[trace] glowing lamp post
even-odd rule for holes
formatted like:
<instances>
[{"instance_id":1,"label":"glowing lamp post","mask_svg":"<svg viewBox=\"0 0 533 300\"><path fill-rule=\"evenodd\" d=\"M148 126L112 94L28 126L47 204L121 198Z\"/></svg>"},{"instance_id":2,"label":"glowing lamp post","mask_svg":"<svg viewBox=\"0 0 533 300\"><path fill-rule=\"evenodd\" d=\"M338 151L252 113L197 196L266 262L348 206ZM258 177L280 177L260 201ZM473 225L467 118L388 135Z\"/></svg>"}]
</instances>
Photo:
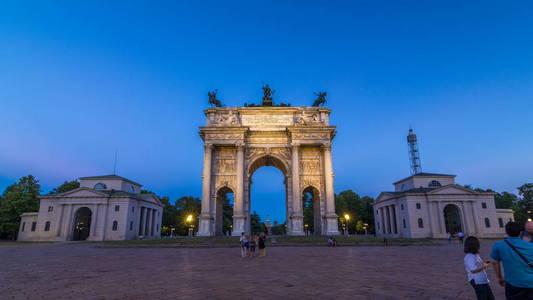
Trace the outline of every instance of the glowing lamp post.
<instances>
[{"instance_id":1,"label":"glowing lamp post","mask_svg":"<svg viewBox=\"0 0 533 300\"><path fill-rule=\"evenodd\" d=\"M189 214L186 219L186 222L189 226L189 236L193 236L193 226L194 226L192 222L193 220L193 215Z\"/></svg>"},{"instance_id":2,"label":"glowing lamp post","mask_svg":"<svg viewBox=\"0 0 533 300\"><path fill-rule=\"evenodd\" d=\"M344 217L345 221L344 226L344 230L346 235L349 235L348 228L348 223L350 219L350 215L349 214L345 214Z\"/></svg>"},{"instance_id":3,"label":"glowing lamp post","mask_svg":"<svg viewBox=\"0 0 533 300\"><path fill-rule=\"evenodd\" d=\"M308 224L306 224L304 225L305 229L306 237L309 233L308 228Z\"/></svg>"}]
</instances>

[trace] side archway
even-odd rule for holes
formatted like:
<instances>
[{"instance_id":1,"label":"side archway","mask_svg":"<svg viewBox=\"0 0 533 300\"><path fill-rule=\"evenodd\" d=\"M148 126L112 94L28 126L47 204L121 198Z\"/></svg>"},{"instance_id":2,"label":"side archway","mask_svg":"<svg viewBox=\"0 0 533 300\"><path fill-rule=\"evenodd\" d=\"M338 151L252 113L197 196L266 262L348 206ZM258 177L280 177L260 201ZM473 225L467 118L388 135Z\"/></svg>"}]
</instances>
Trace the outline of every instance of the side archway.
<instances>
[{"instance_id":1,"label":"side archway","mask_svg":"<svg viewBox=\"0 0 533 300\"><path fill-rule=\"evenodd\" d=\"M322 223L320 207L320 195L319 191L316 187L312 186L307 186L302 193L303 212L304 218L304 229L307 234L321 235L322 231Z\"/></svg>"},{"instance_id":2,"label":"side archway","mask_svg":"<svg viewBox=\"0 0 533 300\"><path fill-rule=\"evenodd\" d=\"M91 224L92 214L91 210L87 207L82 207L77 209L74 217L73 228L73 233L72 240L76 241L80 241L85 240L89 237Z\"/></svg>"},{"instance_id":3,"label":"side archway","mask_svg":"<svg viewBox=\"0 0 533 300\"><path fill-rule=\"evenodd\" d=\"M216 235L222 235L231 234L233 223L233 201L234 193L232 189L227 186L223 186L217 190L216 197L215 232Z\"/></svg>"},{"instance_id":4,"label":"side archway","mask_svg":"<svg viewBox=\"0 0 533 300\"><path fill-rule=\"evenodd\" d=\"M449 204L445 206L443 211L444 215L445 224L446 232L453 234L460 232L463 232L460 210L456 205L452 204Z\"/></svg>"}]
</instances>

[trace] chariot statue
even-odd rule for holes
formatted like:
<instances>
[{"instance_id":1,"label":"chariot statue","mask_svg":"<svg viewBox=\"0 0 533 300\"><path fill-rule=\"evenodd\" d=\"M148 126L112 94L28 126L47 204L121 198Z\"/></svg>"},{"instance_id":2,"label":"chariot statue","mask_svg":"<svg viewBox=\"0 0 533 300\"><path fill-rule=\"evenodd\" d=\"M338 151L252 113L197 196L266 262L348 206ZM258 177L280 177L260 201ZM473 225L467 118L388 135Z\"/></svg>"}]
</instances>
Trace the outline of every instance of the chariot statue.
<instances>
[{"instance_id":1,"label":"chariot statue","mask_svg":"<svg viewBox=\"0 0 533 300\"><path fill-rule=\"evenodd\" d=\"M208 94L208 103L217 107L221 107L223 106L220 100L219 101L216 97L218 90L216 89L213 91L209 91Z\"/></svg>"},{"instance_id":2,"label":"chariot statue","mask_svg":"<svg viewBox=\"0 0 533 300\"><path fill-rule=\"evenodd\" d=\"M319 107L317 106L324 105L326 102L327 104L326 95L327 97L327 92L318 92L313 93L317 96L317 99L313 102L312 106L315 107Z\"/></svg>"}]
</instances>

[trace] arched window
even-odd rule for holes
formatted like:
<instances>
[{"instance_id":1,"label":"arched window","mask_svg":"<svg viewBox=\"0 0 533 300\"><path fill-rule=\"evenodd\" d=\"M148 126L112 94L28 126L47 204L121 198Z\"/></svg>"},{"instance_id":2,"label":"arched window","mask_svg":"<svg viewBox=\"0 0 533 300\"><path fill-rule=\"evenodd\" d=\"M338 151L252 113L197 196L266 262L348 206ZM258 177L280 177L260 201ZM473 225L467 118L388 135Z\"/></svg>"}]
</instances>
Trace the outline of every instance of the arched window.
<instances>
[{"instance_id":1,"label":"arched window","mask_svg":"<svg viewBox=\"0 0 533 300\"><path fill-rule=\"evenodd\" d=\"M488 228L490 228L490 219L489 218L485 218L485 226Z\"/></svg>"},{"instance_id":2,"label":"arched window","mask_svg":"<svg viewBox=\"0 0 533 300\"><path fill-rule=\"evenodd\" d=\"M428 185L429 188L436 188L441 187L441 186L440 182L436 180L432 180Z\"/></svg>"},{"instance_id":3,"label":"arched window","mask_svg":"<svg viewBox=\"0 0 533 300\"><path fill-rule=\"evenodd\" d=\"M49 231L50 229L50 221L47 221L45 224L44 231Z\"/></svg>"},{"instance_id":4,"label":"arched window","mask_svg":"<svg viewBox=\"0 0 533 300\"><path fill-rule=\"evenodd\" d=\"M113 221L112 230L115 231L118 229L118 222L117 221Z\"/></svg>"},{"instance_id":5,"label":"arched window","mask_svg":"<svg viewBox=\"0 0 533 300\"><path fill-rule=\"evenodd\" d=\"M406 221L407 220L403 219L403 228L406 228Z\"/></svg>"},{"instance_id":6,"label":"arched window","mask_svg":"<svg viewBox=\"0 0 533 300\"><path fill-rule=\"evenodd\" d=\"M418 221L418 226L419 228L423 228L424 227L423 223L423 219L421 218L419 218Z\"/></svg>"},{"instance_id":7,"label":"arched window","mask_svg":"<svg viewBox=\"0 0 533 300\"><path fill-rule=\"evenodd\" d=\"M135 188L132 184L130 187L131 193L135 193Z\"/></svg>"},{"instance_id":8,"label":"arched window","mask_svg":"<svg viewBox=\"0 0 533 300\"><path fill-rule=\"evenodd\" d=\"M103 183L97 183L94 187L94 189L99 190L103 190L107 189L107 186Z\"/></svg>"}]
</instances>

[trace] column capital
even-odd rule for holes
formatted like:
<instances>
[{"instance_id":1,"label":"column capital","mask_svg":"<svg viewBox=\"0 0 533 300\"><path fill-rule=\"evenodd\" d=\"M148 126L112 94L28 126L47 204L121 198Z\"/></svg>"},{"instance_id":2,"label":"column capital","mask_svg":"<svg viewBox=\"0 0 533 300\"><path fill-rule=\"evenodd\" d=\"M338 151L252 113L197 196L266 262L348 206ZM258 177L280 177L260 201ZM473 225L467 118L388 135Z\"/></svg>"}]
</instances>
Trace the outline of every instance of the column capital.
<instances>
[{"instance_id":1,"label":"column capital","mask_svg":"<svg viewBox=\"0 0 533 300\"><path fill-rule=\"evenodd\" d=\"M326 142L321 145L321 146L323 150L327 151L331 151L332 143L330 142Z\"/></svg>"},{"instance_id":2,"label":"column capital","mask_svg":"<svg viewBox=\"0 0 533 300\"><path fill-rule=\"evenodd\" d=\"M245 143L243 142L239 142L235 144L236 148L239 150L243 150L245 146Z\"/></svg>"},{"instance_id":3,"label":"column capital","mask_svg":"<svg viewBox=\"0 0 533 300\"><path fill-rule=\"evenodd\" d=\"M215 146L211 143L207 142L205 144L204 142L204 147L206 151L208 150L212 150L214 147Z\"/></svg>"},{"instance_id":4,"label":"column capital","mask_svg":"<svg viewBox=\"0 0 533 300\"><path fill-rule=\"evenodd\" d=\"M291 145L292 148L298 148L301 144L297 142L292 142Z\"/></svg>"}]
</instances>

